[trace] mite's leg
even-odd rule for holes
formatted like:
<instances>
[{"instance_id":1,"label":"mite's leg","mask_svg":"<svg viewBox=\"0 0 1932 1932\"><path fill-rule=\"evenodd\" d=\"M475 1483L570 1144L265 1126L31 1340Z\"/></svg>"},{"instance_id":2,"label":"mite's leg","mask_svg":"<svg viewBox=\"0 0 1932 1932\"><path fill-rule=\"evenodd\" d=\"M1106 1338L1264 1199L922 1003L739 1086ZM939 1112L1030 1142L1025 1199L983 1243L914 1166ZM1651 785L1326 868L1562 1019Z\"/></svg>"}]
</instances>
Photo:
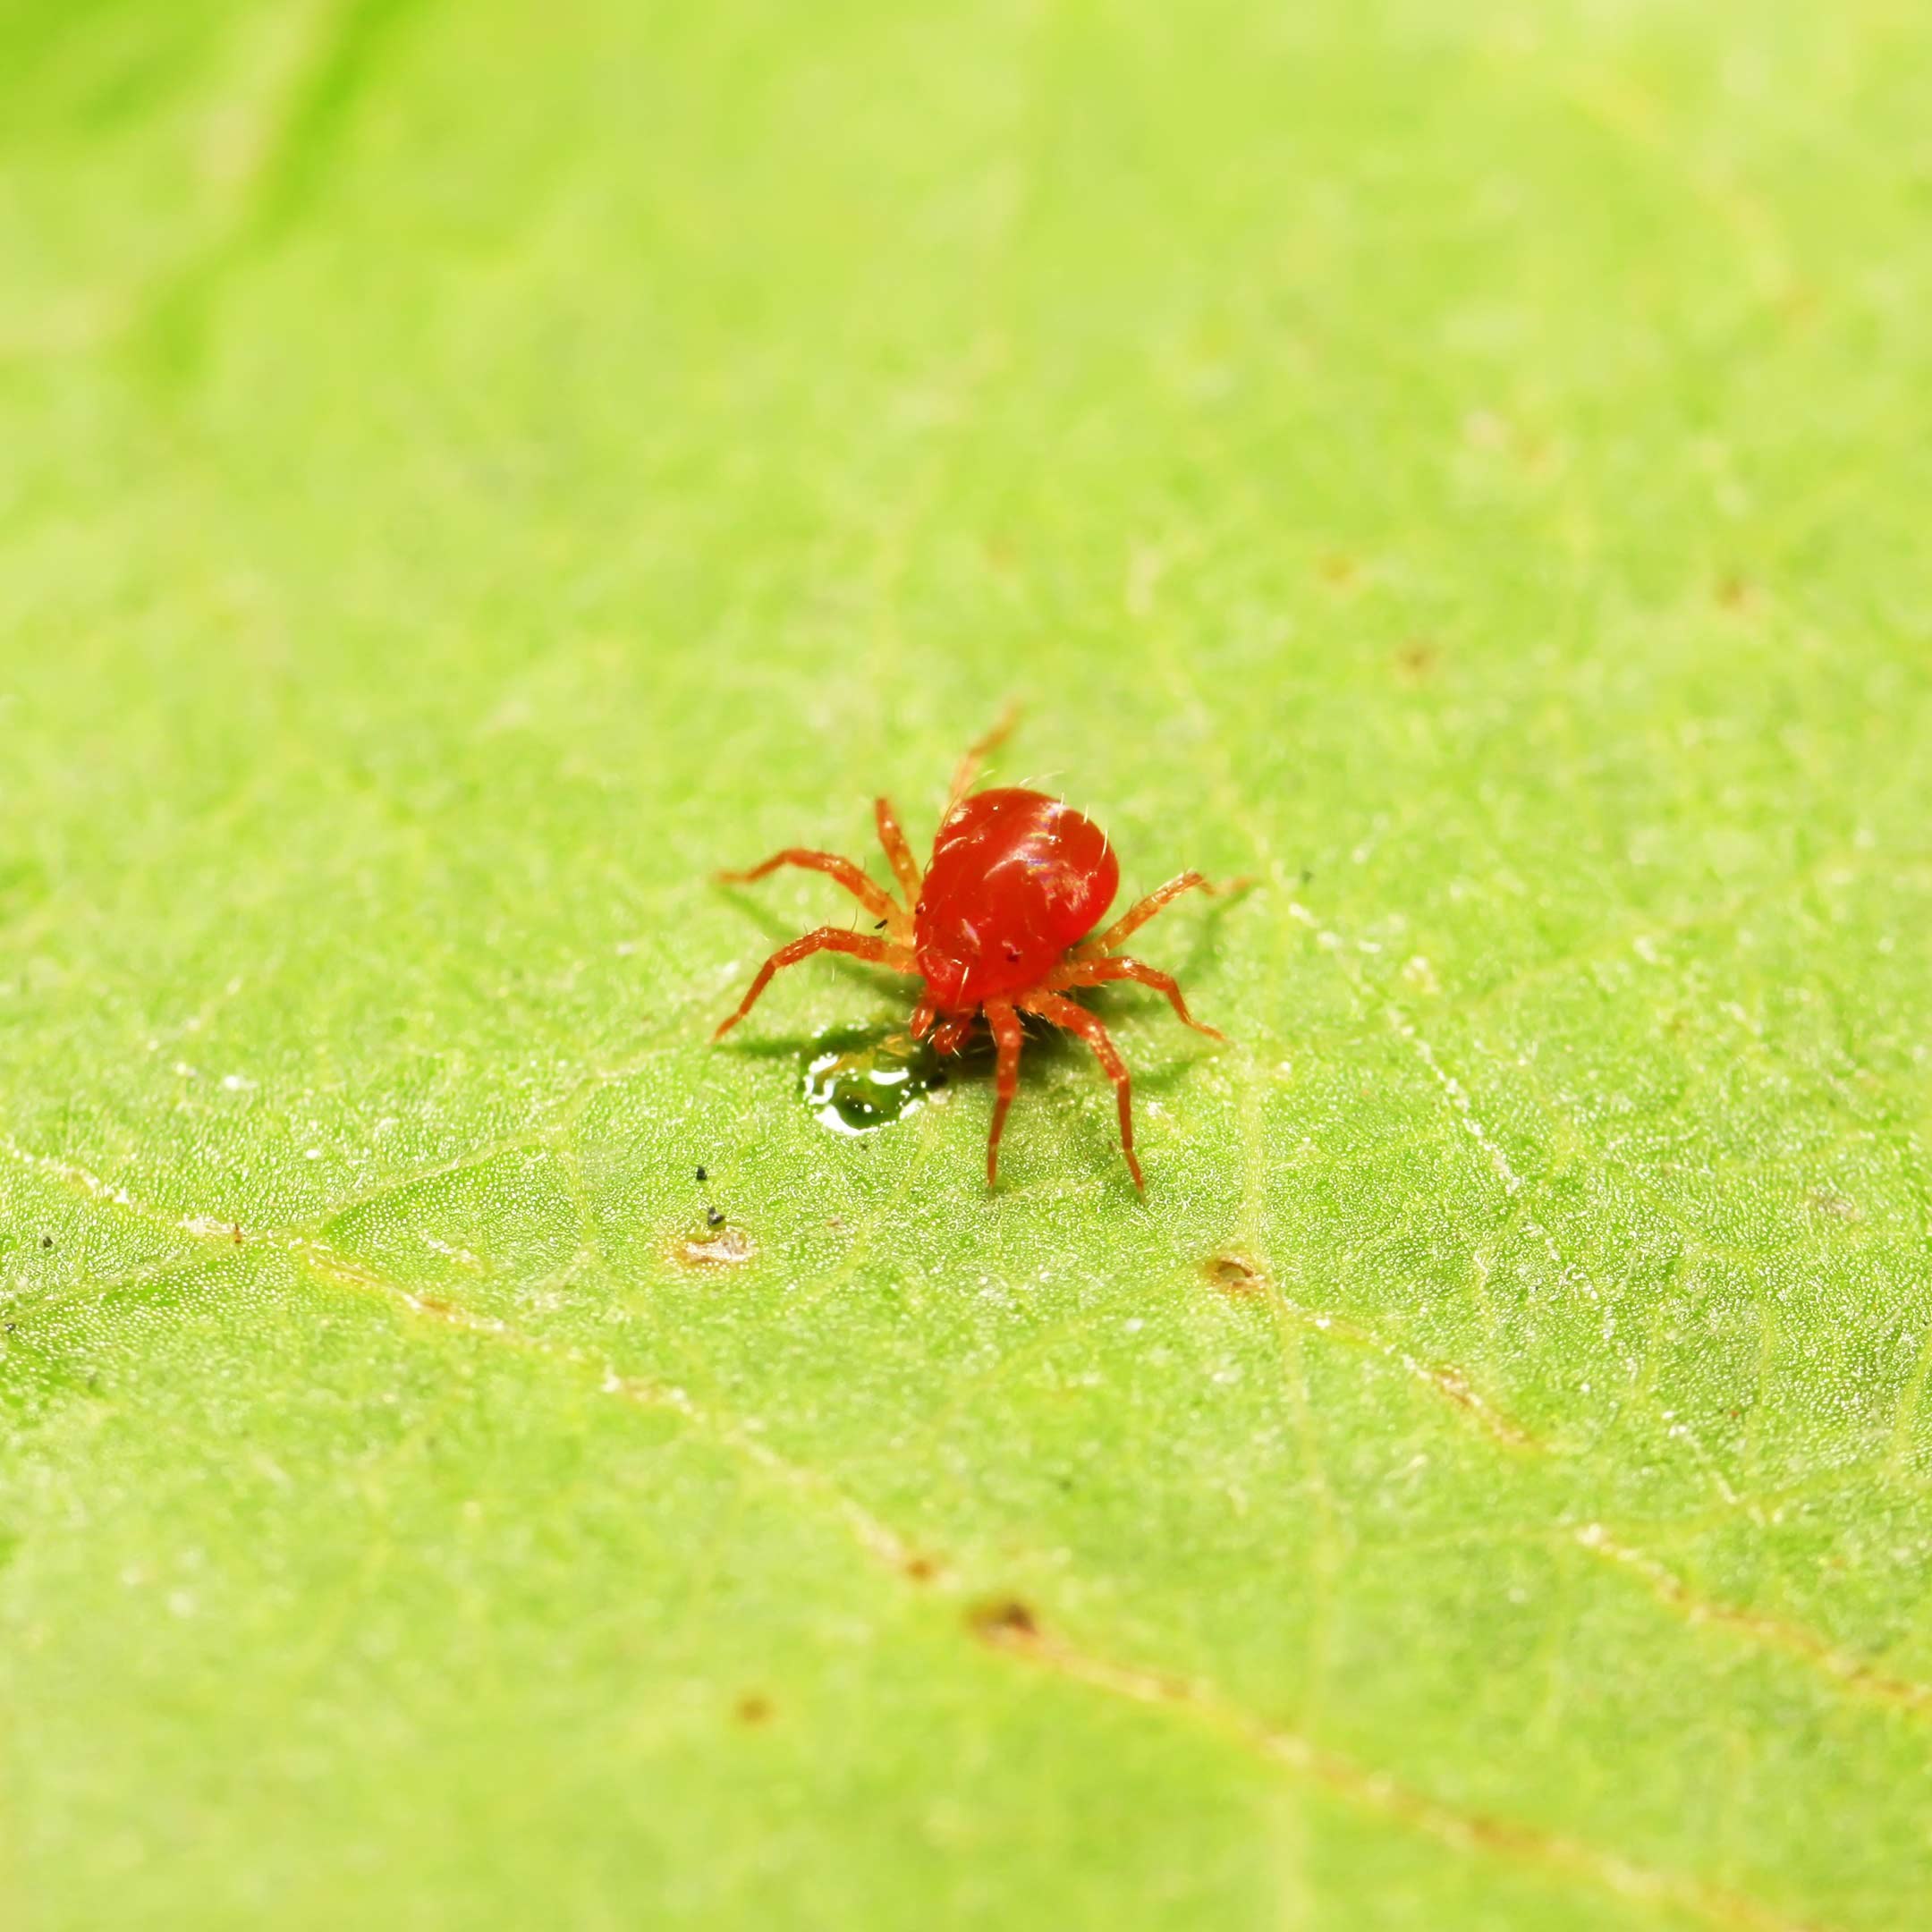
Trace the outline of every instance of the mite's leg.
<instances>
[{"instance_id":1,"label":"mite's leg","mask_svg":"<svg viewBox=\"0 0 1932 1932\"><path fill-rule=\"evenodd\" d=\"M1008 1111L1017 1089L1023 1032L1013 1006L1004 1000L989 1000L984 1008L997 1049L996 1099L987 1149L987 1184L990 1191L996 1183L998 1149Z\"/></svg>"},{"instance_id":2,"label":"mite's leg","mask_svg":"<svg viewBox=\"0 0 1932 1932\"><path fill-rule=\"evenodd\" d=\"M1198 871L1191 869L1142 898L1107 930L1097 937L1083 942L1074 950L1079 957L1089 958L1113 952L1134 932L1165 909L1174 900L1192 888L1214 895L1233 892L1253 884L1250 878L1240 877L1217 886Z\"/></svg>"},{"instance_id":3,"label":"mite's leg","mask_svg":"<svg viewBox=\"0 0 1932 1932\"><path fill-rule=\"evenodd\" d=\"M971 1030L972 1021L970 1017L950 1021L939 1026L933 1035L932 1044L936 1052L944 1056L957 1053Z\"/></svg>"},{"instance_id":4,"label":"mite's leg","mask_svg":"<svg viewBox=\"0 0 1932 1932\"><path fill-rule=\"evenodd\" d=\"M903 894L908 909L917 907L921 884L920 871L890 801L881 796L875 802L875 816L879 840Z\"/></svg>"},{"instance_id":5,"label":"mite's leg","mask_svg":"<svg viewBox=\"0 0 1932 1932\"><path fill-rule=\"evenodd\" d=\"M851 860L823 851L787 847L755 867L742 870L723 871L715 876L720 883L742 884L753 882L781 868L790 866L818 871L833 878L860 901L874 917L882 920L898 940L910 940L911 934L910 915Z\"/></svg>"},{"instance_id":6,"label":"mite's leg","mask_svg":"<svg viewBox=\"0 0 1932 1932\"><path fill-rule=\"evenodd\" d=\"M1192 1018L1178 984L1172 976L1133 958L1117 956L1087 961L1073 960L1053 975L1048 984L1055 991L1063 987L1096 985L1114 981L1131 981L1162 993L1184 1024L1220 1042L1226 1037L1216 1029Z\"/></svg>"},{"instance_id":7,"label":"mite's leg","mask_svg":"<svg viewBox=\"0 0 1932 1932\"><path fill-rule=\"evenodd\" d=\"M763 965L734 1013L717 1028L713 1038L720 1038L742 1019L764 991L775 972L821 951L842 953L909 974L915 970L911 953L904 947L880 937L828 927L817 929L777 950Z\"/></svg>"},{"instance_id":8,"label":"mite's leg","mask_svg":"<svg viewBox=\"0 0 1932 1932\"><path fill-rule=\"evenodd\" d=\"M1128 1069L1101 1021L1092 1012L1059 995L1043 989L1021 997L1021 1006L1085 1038L1115 1087L1118 1099L1122 1148L1136 1186L1144 1192L1144 1177L1134 1150L1131 1098L1131 1080Z\"/></svg>"},{"instance_id":9,"label":"mite's leg","mask_svg":"<svg viewBox=\"0 0 1932 1932\"><path fill-rule=\"evenodd\" d=\"M946 812L948 818L971 787L987 757L1001 745L1017 725L1020 716L1018 705L1008 706L992 729L967 750L957 765L953 778Z\"/></svg>"}]
</instances>

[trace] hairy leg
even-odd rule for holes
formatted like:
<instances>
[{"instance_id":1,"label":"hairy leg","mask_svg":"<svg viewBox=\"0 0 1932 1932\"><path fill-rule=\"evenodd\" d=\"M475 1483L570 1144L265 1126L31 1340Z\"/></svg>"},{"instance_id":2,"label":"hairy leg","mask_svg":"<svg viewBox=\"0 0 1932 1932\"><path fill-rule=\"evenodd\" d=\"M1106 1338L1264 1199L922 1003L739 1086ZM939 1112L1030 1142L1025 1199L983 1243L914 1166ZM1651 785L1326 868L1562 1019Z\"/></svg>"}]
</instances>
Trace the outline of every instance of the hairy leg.
<instances>
[{"instance_id":1,"label":"hairy leg","mask_svg":"<svg viewBox=\"0 0 1932 1932\"><path fill-rule=\"evenodd\" d=\"M1067 987L1089 986L1117 981L1131 981L1163 994L1184 1024L1220 1042L1226 1038L1219 1030L1193 1019L1178 983L1172 976L1131 957L1116 956L1083 961L1074 959L1055 972L1047 982L1049 988L1056 991Z\"/></svg>"},{"instance_id":2,"label":"hairy leg","mask_svg":"<svg viewBox=\"0 0 1932 1932\"><path fill-rule=\"evenodd\" d=\"M1010 704L991 730L970 747L956 766L953 778L946 812L948 818L970 789L986 760L1009 736L1019 722L1020 713L1017 704Z\"/></svg>"},{"instance_id":3,"label":"hairy leg","mask_svg":"<svg viewBox=\"0 0 1932 1932\"><path fill-rule=\"evenodd\" d=\"M910 909L918 904L921 884L921 873L890 801L883 796L875 800L875 818L879 840Z\"/></svg>"},{"instance_id":4,"label":"hairy leg","mask_svg":"<svg viewBox=\"0 0 1932 1932\"><path fill-rule=\"evenodd\" d=\"M1004 1000L988 1000L985 1011L997 1049L996 1100L987 1149L987 1184L990 1191L996 1183L998 1149L1008 1111L1017 1089L1023 1032L1013 1006Z\"/></svg>"},{"instance_id":5,"label":"hairy leg","mask_svg":"<svg viewBox=\"0 0 1932 1932\"><path fill-rule=\"evenodd\" d=\"M1212 896L1234 892L1253 884L1252 878L1240 877L1217 886L1197 870L1189 869L1146 895L1102 935L1081 943L1074 951L1077 956L1089 959L1114 951L1131 935L1165 909L1170 902L1190 890L1198 889Z\"/></svg>"},{"instance_id":6,"label":"hairy leg","mask_svg":"<svg viewBox=\"0 0 1932 1932\"><path fill-rule=\"evenodd\" d=\"M826 852L800 848L786 848L749 869L723 871L715 876L720 883L742 884L753 882L781 868L792 866L826 874L849 891L902 942L911 937L911 916L851 860Z\"/></svg>"},{"instance_id":7,"label":"hairy leg","mask_svg":"<svg viewBox=\"0 0 1932 1932\"><path fill-rule=\"evenodd\" d=\"M973 1021L969 1018L950 1020L939 1026L933 1035L933 1045L936 1051L942 1055L949 1055L958 1051L970 1031Z\"/></svg>"},{"instance_id":8,"label":"hairy leg","mask_svg":"<svg viewBox=\"0 0 1932 1932\"><path fill-rule=\"evenodd\" d=\"M735 1012L716 1029L714 1038L721 1038L750 1011L777 971L820 952L838 952L911 974L916 970L909 949L877 936L857 934L843 928L826 927L817 929L779 949L764 963Z\"/></svg>"},{"instance_id":9,"label":"hairy leg","mask_svg":"<svg viewBox=\"0 0 1932 1932\"><path fill-rule=\"evenodd\" d=\"M1084 1038L1117 1090L1122 1149L1136 1186L1144 1192L1144 1177L1133 1147L1130 1072L1102 1022L1092 1012L1057 994L1043 989L1021 997L1021 1006Z\"/></svg>"}]
</instances>

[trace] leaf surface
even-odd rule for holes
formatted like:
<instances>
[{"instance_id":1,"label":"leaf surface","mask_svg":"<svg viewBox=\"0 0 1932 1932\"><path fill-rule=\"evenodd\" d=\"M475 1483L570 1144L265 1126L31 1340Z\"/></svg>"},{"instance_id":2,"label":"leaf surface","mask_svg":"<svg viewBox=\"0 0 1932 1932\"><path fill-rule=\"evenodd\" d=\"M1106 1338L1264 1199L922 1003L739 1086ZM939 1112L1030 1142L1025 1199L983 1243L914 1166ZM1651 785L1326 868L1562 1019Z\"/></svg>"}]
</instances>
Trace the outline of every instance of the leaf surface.
<instances>
[{"instance_id":1,"label":"leaf surface","mask_svg":"<svg viewBox=\"0 0 1932 1932\"><path fill-rule=\"evenodd\" d=\"M706 1924L1878 1930L1915 1922L1932 1882L1932 1285L1927 1156L1932 908L1926 37L1896 8L917 6L11 3L0 17L0 1892L23 1928ZM726 1046L708 1033L775 945L854 908L802 873L724 891L709 876L796 842L868 854L877 792L928 842L954 757L1013 697L1028 714L996 775L1057 789L1110 830L1131 892L1193 865L1256 890L1176 906L1135 942L1233 1042L1216 1049L1132 988L1096 998L1135 1071L1145 1199L1114 1150L1112 1094L1074 1044L1030 1038L996 1198L983 1191L987 1060L877 1133L828 1133L805 1092L827 1036L877 1044L908 1010L889 974L821 960L784 977Z\"/></svg>"}]
</instances>

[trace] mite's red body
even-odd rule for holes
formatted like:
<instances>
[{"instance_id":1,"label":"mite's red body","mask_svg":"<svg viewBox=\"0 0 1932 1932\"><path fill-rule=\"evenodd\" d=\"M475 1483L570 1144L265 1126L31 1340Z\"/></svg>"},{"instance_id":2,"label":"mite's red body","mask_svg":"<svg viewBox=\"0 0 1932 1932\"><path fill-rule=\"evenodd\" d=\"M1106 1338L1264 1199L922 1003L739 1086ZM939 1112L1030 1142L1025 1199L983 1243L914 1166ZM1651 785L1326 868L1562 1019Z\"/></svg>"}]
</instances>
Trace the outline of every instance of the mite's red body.
<instances>
[{"instance_id":1,"label":"mite's red body","mask_svg":"<svg viewBox=\"0 0 1932 1932\"><path fill-rule=\"evenodd\" d=\"M987 1159L988 1185L996 1179L998 1145L1018 1080L1022 1013L1034 1013L1086 1038L1117 1089L1123 1150L1137 1187L1145 1184L1133 1147L1130 1076L1098 1017L1065 996L1069 989L1115 980L1131 980L1163 993L1182 1021L1218 1040L1223 1036L1192 1020L1174 979L1116 951L1119 944L1177 895L1192 888L1216 891L1198 872L1185 872L1142 900L1105 933L1094 933L1118 891L1119 868L1105 835L1090 820L1046 794L1012 787L970 793L979 767L1011 724L973 747L961 762L928 866L921 875L888 800L876 801L875 814L882 844L905 899L902 904L848 860L820 851L789 848L748 871L720 876L733 882L750 881L787 864L818 870L837 880L872 912L883 932L869 936L827 926L783 947L766 962L735 1012L716 1030L720 1038L747 1013L777 970L823 950L844 953L919 977L925 987L912 1013L912 1033L953 1053L983 1012L997 1047L997 1086Z\"/></svg>"},{"instance_id":2,"label":"mite's red body","mask_svg":"<svg viewBox=\"0 0 1932 1932\"><path fill-rule=\"evenodd\" d=\"M1012 997L1047 978L1067 950L1093 930L1118 892L1118 867L1103 833L1090 820L1043 793L999 788L963 799L942 824L915 909L915 960L933 1007L940 1013L972 1013L990 999Z\"/></svg>"}]
</instances>

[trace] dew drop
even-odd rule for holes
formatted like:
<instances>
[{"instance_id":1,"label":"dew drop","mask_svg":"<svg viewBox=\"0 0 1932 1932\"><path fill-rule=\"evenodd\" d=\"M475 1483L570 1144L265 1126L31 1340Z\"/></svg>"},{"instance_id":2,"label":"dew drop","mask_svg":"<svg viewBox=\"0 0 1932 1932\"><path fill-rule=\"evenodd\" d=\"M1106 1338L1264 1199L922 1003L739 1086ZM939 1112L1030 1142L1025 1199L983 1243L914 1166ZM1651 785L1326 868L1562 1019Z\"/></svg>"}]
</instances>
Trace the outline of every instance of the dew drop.
<instances>
[{"instance_id":1,"label":"dew drop","mask_svg":"<svg viewBox=\"0 0 1932 1932\"><path fill-rule=\"evenodd\" d=\"M933 1050L902 1030L884 1036L855 1034L848 1030L819 1036L803 1072L802 1091L806 1106L821 1125L843 1136L856 1136L876 1131L928 1103L935 1089L943 1088L946 1078Z\"/></svg>"}]
</instances>

